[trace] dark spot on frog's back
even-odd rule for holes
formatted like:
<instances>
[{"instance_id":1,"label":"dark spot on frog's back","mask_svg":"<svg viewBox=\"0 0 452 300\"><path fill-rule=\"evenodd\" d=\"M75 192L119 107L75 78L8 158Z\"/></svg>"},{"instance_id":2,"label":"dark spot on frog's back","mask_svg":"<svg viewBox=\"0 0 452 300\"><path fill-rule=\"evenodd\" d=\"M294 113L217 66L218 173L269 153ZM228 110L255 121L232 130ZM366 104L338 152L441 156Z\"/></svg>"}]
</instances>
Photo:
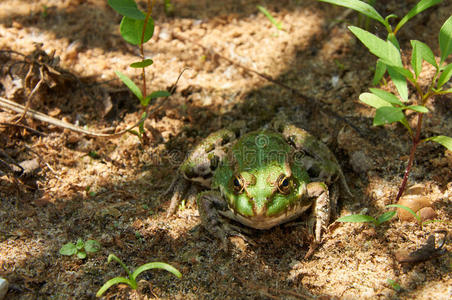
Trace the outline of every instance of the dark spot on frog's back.
<instances>
[{"instance_id":1,"label":"dark spot on frog's back","mask_svg":"<svg viewBox=\"0 0 452 300\"><path fill-rule=\"evenodd\" d=\"M215 155L213 155L210 159L210 170L214 171L218 166L219 164L220 159L219 156Z\"/></svg>"}]
</instances>

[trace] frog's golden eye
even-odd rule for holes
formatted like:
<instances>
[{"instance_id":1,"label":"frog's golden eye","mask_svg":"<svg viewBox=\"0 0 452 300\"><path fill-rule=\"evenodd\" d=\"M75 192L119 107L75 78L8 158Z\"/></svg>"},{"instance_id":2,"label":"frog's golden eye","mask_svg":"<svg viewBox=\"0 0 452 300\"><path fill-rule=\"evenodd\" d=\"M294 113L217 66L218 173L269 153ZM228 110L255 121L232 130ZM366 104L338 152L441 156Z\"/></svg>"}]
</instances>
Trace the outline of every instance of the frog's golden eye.
<instances>
[{"instance_id":1,"label":"frog's golden eye","mask_svg":"<svg viewBox=\"0 0 452 300\"><path fill-rule=\"evenodd\" d=\"M290 193L291 183L291 178L286 176L282 174L283 175L280 175L277 181L277 183L278 191L282 194L288 194Z\"/></svg>"},{"instance_id":2,"label":"frog's golden eye","mask_svg":"<svg viewBox=\"0 0 452 300\"><path fill-rule=\"evenodd\" d=\"M233 177L232 184L235 191L239 193L243 192L245 184L245 182L244 178L240 175L237 175Z\"/></svg>"}]
</instances>

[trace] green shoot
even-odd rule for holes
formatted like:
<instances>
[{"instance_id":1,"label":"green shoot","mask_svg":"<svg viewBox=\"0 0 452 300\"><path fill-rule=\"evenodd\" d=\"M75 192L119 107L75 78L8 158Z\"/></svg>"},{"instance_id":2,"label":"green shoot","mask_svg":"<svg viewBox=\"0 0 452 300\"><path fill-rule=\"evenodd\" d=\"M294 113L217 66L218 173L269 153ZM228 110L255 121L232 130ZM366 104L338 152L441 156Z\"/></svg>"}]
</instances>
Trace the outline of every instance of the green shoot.
<instances>
[{"instance_id":1,"label":"green shoot","mask_svg":"<svg viewBox=\"0 0 452 300\"><path fill-rule=\"evenodd\" d=\"M118 257L111 253L108 257L107 263L109 263L113 260L119 263L126 272L129 278L123 277L116 277L109 280L97 291L96 297L101 297L104 292L114 285L121 283L124 283L128 285L133 289L137 289L138 285L136 279L138 275L145 271L156 268L165 270L175 275L177 277L181 279L182 275L177 269L170 265L162 262L153 262L144 264L140 266L132 273L128 268Z\"/></svg>"},{"instance_id":2,"label":"green shoot","mask_svg":"<svg viewBox=\"0 0 452 300\"><path fill-rule=\"evenodd\" d=\"M413 71L402 63L400 46L396 37L397 33L407 21L427 9L441 2L441 0L421 0L397 23L394 29L388 21L396 16L391 14L384 18L370 5L362 1L356 0L319 0L353 9L366 16L381 23L386 29L388 33L386 40L381 39L372 33L354 26L349 26L350 31L378 58L373 83L375 84L381 81L385 73L388 73L396 88L398 96L380 89L370 89L370 93L362 93L358 99L364 103L375 108L376 110L373 122L374 127L398 122L406 128L412 140L412 145L405 173L396 198L396 203L403 194L413 163L416 149L419 144L428 141L437 142L452 151L452 138L444 135L435 136L421 139L421 131L423 118L425 114L431 113L425 106L429 99L439 95L452 94L452 88L443 89L452 76L452 64L445 64L446 59L452 54L452 15L447 19L441 28L438 37L440 52L440 61L438 65L432 50L428 45L416 40L411 41L412 50L411 65ZM421 86L420 75L423 61L429 63L436 69L436 73L426 89ZM408 110L414 111L417 116L417 123L411 128L404 113ZM416 98L416 103L412 105L404 105L409 97L408 83L412 85L417 95L410 98Z\"/></svg>"},{"instance_id":3,"label":"green shoot","mask_svg":"<svg viewBox=\"0 0 452 300\"><path fill-rule=\"evenodd\" d=\"M421 230L423 230L423 226L431 223L440 222L444 222L441 220L430 220L422 221L420 214L415 212L410 208L406 206L398 204L391 204L386 206L387 207L395 207L403 209L410 213L416 220L419 225Z\"/></svg>"},{"instance_id":4,"label":"green shoot","mask_svg":"<svg viewBox=\"0 0 452 300\"><path fill-rule=\"evenodd\" d=\"M337 220L338 222L342 222L363 223L370 223L374 226L377 227L383 223L392 219L396 213L396 211L390 211L384 213L377 218L375 218L371 216L359 214L345 216L338 219Z\"/></svg>"},{"instance_id":5,"label":"green shoot","mask_svg":"<svg viewBox=\"0 0 452 300\"><path fill-rule=\"evenodd\" d=\"M76 243L75 245L71 242L64 245L60 248L59 253L62 255L70 256L75 255L80 259L84 259L87 257L87 253L93 253L99 251L101 247L99 243L97 241L93 240L88 240L85 242L80 238L79 238Z\"/></svg>"},{"instance_id":6,"label":"green shoot","mask_svg":"<svg viewBox=\"0 0 452 300\"><path fill-rule=\"evenodd\" d=\"M263 6L257 5L257 7L261 13L263 13L272 24L279 30L283 30L281 22L277 22L269 12Z\"/></svg>"},{"instance_id":7,"label":"green shoot","mask_svg":"<svg viewBox=\"0 0 452 300\"><path fill-rule=\"evenodd\" d=\"M399 292L401 289L400 285L395 281L389 278L387 280L388 285L390 285L395 291Z\"/></svg>"},{"instance_id":8,"label":"green shoot","mask_svg":"<svg viewBox=\"0 0 452 300\"><path fill-rule=\"evenodd\" d=\"M117 12L123 16L120 25L120 32L125 41L129 43L140 47L141 61L130 63L130 67L142 69L142 86L141 90L129 77L118 71L114 71L119 78L139 100L144 112L145 108L150 104L150 100L160 97L167 97L171 95L166 91L157 91L147 95L146 75L145 68L153 65L153 60L144 57L144 53L143 44L149 41L152 37L154 33L154 21L151 15L155 1L149 1L146 12L141 11L134 0L108 0L108 4ZM131 130L129 132L138 136L141 142L143 139L144 132L143 125L144 119L139 125L139 131ZM171 5L170 1L165 1L165 9Z\"/></svg>"}]
</instances>

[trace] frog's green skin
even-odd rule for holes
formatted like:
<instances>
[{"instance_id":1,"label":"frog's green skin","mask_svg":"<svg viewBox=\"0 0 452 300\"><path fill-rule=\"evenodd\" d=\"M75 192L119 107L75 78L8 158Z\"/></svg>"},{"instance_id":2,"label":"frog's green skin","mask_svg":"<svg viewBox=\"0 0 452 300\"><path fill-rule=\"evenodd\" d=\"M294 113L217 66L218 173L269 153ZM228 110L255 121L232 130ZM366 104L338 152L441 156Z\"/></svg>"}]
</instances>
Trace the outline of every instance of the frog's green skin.
<instances>
[{"instance_id":1,"label":"frog's green skin","mask_svg":"<svg viewBox=\"0 0 452 300\"><path fill-rule=\"evenodd\" d=\"M220 222L221 215L256 229L267 229L294 219L303 214L308 208L312 207L312 216L310 226L313 230L315 242L320 242L323 229L328 225L332 209L336 207L337 193L330 195L328 186L334 187L340 178L348 194L349 191L339 165L334 155L326 146L304 130L293 125L282 122L275 122L272 129L256 131L241 136L236 132L224 129L211 134L194 149L180 167L180 172L186 180L196 182L209 189L198 196L198 206L203 226L212 234L219 238L226 247L229 228L224 222ZM180 198L180 191L176 190L171 207L175 209Z\"/></svg>"}]
</instances>

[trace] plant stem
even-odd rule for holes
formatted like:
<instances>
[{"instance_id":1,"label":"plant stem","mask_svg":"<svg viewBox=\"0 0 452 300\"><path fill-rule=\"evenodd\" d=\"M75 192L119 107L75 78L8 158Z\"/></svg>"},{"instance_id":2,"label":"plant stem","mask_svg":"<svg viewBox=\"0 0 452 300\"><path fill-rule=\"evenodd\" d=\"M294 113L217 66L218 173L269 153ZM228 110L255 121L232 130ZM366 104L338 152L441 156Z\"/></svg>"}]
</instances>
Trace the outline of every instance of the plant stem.
<instances>
[{"instance_id":1,"label":"plant stem","mask_svg":"<svg viewBox=\"0 0 452 300\"><path fill-rule=\"evenodd\" d=\"M409 158L408 164L405 171L404 176L397 195L395 203L396 202L398 202L404 191L406 186L409 174L411 170L412 165L414 161L414 157L415 153L417 147L420 142L420 133L422 125L423 115L423 113L418 113L418 119L416 131L416 135L413 137L412 141L412 145Z\"/></svg>"},{"instance_id":2,"label":"plant stem","mask_svg":"<svg viewBox=\"0 0 452 300\"><path fill-rule=\"evenodd\" d=\"M143 61L145 59L144 54L144 45L143 47L144 42L145 30L150 16L152 12L153 5L155 2L154 0L151 6L151 0L147 0L147 10L142 31L140 46L140 53ZM143 86L142 91L143 99L145 99L147 95L146 82L146 74L144 66L142 69Z\"/></svg>"}]
</instances>

